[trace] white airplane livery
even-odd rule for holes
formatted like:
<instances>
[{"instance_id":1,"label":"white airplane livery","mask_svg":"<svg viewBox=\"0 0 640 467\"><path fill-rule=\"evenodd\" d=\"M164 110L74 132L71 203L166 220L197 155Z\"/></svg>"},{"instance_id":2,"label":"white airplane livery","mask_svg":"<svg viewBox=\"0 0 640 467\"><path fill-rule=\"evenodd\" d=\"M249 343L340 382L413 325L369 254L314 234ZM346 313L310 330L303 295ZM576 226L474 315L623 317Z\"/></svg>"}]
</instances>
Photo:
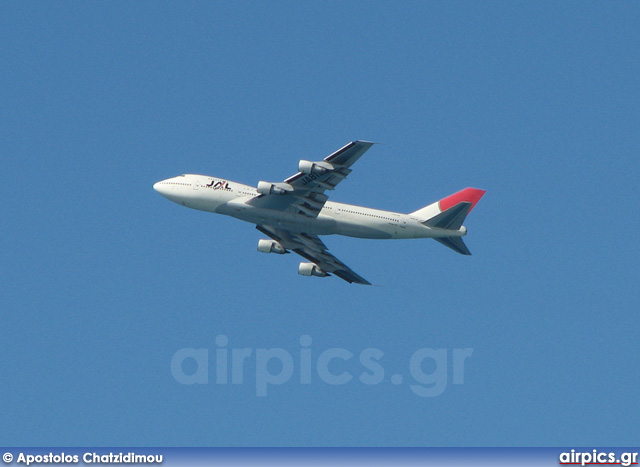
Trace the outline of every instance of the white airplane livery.
<instances>
[{"instance_id":1,"label":"white airplane livery","mask_svg":"<svg viewBox=\"0 0 640 467\"><path fill-rule=\"evenodd\" d=\"M308 261L300 263L298 271L300 275L325 277L333 274L350 283L371 284L330 253L319 236L334 234L360 238L383 239L432 238L459 253L469 255L469 251L462 239L468 230L461 224L484 194L484 190L468 188L408 214L379 210L329 201L325 192L332 190L351 172L350 167L375 143L354 140L321 161L300 160L297 173L279 183L261 181L254 187L215 177L190 174L182 175L157 182L152 187L163 196L178 204L194 209L231 216L255 224L257 229L269 238L258 240L258 252L284 254L293 251Z\"/></svg>"}]
</instances>

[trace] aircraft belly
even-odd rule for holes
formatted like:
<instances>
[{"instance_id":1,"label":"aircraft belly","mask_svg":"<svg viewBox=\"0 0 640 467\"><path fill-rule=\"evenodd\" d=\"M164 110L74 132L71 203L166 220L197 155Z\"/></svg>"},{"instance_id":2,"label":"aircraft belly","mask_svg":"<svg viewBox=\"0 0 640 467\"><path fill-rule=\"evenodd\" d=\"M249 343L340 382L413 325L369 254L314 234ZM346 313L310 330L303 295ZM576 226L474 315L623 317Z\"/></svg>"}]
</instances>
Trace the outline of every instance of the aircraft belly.
<instances>
[{"instance_id":1,"label":"aircraft belly","mask_svg":"<svg viewBox=\"0 0 640 467\"><path fill-rule=\"evenodd\" d=\"M426 238L432 237L432 230L420 224L413 225L409 224L383 223L367 223L350 222L346 220L339 220L336 229L337 234L360 238L377 239L403 239Z\"/></svg>"},{"instance_id":2,"label":"aircraft belly","mask_svg":"<svg viewBox=\"0 0 640 467\"><path fill-rule=\"evenodd\" d=\"M432 230L419 223L408 223L401 228L398 228L394 237L398 239L405 239L428 238L433 237Z\"/></svg>"},{"instance_id":3,"label":"aircraft belly","mask_svg":"<svg viewBox=\"0 0 640 467\"><path fill-rule=\"evenodd\" d=\"M286 230L295 233L306 233L316 235L327 235L335 233L336 220L321 215L316 218L308 217L301 214L296 214L286 211L258 208L248 205L243 202L236 202L232 201L221 205L216 211L217 213L224 214L258 225L267 225Z\"/></svg>"},{"instance_id":4,"label":"aircraft belly","mask_svg":"<svg viewBox=\"0 0 640 467\"><path fill-rule=\"evenodd\" d=\"M192 190L183 190L176 199L168 198L170 199L178 204L197 210L210 212L214 213L218 212L220 205L225 203L226 199L218 194L209 193Z\"/></svg>"},{"instance_id":5,"label":"aircraft belly","mask_svg":"<svg viewBox=\"0 0 640 467\"><path fill-rule=\"evenodd\" d=\"M336 226L336 234L359 238L378 239L389 239L393 237L392 233L386 230L384 225L367 225L339 220Z\"/></svg>"}]
</instances>

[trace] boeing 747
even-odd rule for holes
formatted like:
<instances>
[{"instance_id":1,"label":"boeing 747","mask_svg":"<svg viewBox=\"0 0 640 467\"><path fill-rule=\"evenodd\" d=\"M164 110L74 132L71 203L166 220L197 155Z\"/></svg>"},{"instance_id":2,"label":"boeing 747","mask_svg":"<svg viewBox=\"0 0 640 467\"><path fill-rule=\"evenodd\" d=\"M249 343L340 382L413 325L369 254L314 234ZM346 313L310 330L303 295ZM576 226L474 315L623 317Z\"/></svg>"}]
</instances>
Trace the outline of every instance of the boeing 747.
<instances>
[{"instance_id":1,"label":"boeing 747","mask_svg":"<svg viewBox=\"0 0 640 467\"><path fill-rule=\"evenodd\" d=\"M354 140L321 161L300 160L297 173L281 182L261 181L254 187L215 177L191 174L182 175L157 182L152 187L163 196L180 205L194 209L231 216L255 224L257 229L269 238L259 240L257 249L261 252L283 254L293 251L308 261L300 263L298 270L300 275L325 277L333 274L350 283L371 284L330 253L319 236L334 234L360 238L385 239L432 238L462 255L471 255L462 238L468 231L462 224L466 217L484 194L484 190L468 188L408 214L379 210L329 201L325 192L333 190L351 171L350 167L375 143Z\"/></svg>"}]
</instances>

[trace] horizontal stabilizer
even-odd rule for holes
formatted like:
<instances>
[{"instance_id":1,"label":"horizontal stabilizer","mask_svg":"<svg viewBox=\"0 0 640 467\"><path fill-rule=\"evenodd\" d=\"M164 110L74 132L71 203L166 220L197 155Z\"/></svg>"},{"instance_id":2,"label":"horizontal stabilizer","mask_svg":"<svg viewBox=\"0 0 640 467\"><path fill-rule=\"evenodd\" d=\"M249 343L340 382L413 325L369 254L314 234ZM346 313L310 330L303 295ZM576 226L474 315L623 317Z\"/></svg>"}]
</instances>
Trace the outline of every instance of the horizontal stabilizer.
<instances>
[{"instance_id":1,"label":"horizontal stabilizer","mask_svg":"<svg viewBox=\"0 0 640 467\"><path fill-rule=\"evenodd\" d=\"M421 223L427 226L433 228L452 230L459 230L463 222L473 205L471 202L465 202L463 201L433 217Z\"/></svg>"},{"instance_id":2,"label":"horizontal stabilizer","mask_svg":"<svg viewBox=\"0 0 640 467\"><path fill-rule=\"evenodd\" d=\"M457 252L464 255L471 255L471 253L463 241L461 237L444 237L442 238L434 238L435 240Z\"/></svg>"}]
</instances>

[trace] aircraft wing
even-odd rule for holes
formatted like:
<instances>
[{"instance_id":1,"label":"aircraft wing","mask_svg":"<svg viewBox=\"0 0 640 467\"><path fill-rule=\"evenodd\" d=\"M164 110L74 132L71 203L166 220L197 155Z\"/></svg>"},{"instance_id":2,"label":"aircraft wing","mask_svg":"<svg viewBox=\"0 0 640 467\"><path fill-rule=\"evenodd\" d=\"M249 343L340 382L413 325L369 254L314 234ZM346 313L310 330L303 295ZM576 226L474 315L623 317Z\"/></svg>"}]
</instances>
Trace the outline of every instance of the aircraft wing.
<instances>
[{"instance_id":1,"label":"aircraft wing","mask_svg":"<svg viewBox=\"0 0 640 467\"><path fill-rule=\"evenodd\" d=\"M316 218L329 197L323 193L327 190L332 190L352 171L349 167L359 159L374 143L363 141L353 141L326 157L323 161L312 163L314 167L309 169L309 173L298 172L277 185L281 186L285 192L278 194L262 194L246 202L252 206L288 211L310 217Z\"/></svg>"},{"instance_id":2,"label":"aircraft wing","mask_svg":"<svg viewBox=\"0 0 640 467\"><path fill-rule=\"evenodd\" d=\"M317 265L320 268L327 273L333 274L350 283L355 283L367 285L372 284L356 273L329 252L325 244L320 240L318 236L305 234L295 234L285 230L263 225L257 225L256 228L263 233L279 243L285 248L294 252Z\"/></svg>"}]
</instances>

